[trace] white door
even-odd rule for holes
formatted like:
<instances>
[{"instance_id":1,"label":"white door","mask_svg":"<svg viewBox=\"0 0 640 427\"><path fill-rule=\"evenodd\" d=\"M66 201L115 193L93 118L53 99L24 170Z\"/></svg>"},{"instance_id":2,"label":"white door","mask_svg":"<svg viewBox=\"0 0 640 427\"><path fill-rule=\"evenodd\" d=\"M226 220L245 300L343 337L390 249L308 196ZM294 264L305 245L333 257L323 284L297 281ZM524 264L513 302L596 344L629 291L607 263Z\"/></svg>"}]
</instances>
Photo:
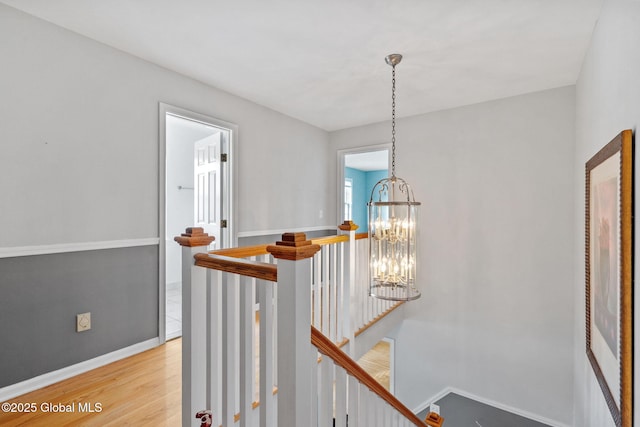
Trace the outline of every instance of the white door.
<instances>
[{"instance_id":1,"label":"white door","mask_svg":"<svg viewBox=\"0 0 640 427\"><path fill-rule=\"evenodd\" d=\"M215 237L214 242L209 246L210 250L220 248L221 238L221 208L220 203L221 197L221 176L220 172L221 152L221 140L222 132L218 132L194 143L194 220L195 226L203 228L205 233Z\"/></svg>"}]
</instances>

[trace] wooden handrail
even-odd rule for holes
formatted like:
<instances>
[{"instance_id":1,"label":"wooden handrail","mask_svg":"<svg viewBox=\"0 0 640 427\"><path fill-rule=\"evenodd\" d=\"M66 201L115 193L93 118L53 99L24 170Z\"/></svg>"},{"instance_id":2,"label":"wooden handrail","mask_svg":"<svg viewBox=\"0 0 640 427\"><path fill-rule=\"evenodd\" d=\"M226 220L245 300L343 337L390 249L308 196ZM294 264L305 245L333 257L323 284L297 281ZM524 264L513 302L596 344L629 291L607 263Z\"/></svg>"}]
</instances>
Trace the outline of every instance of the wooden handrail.
<instances>
[{"instance_id":1,"label":"wooden handrail","mask_svg":"<svg viewBox=\"0 0 640 427\"><path fill-rule=\"evenodd\" d=\"M267 247L270 244L261 244L263 245L243 246L245 247L228 248L209 251L209 254L219 255L237 258L247 258L253 256L257 256L264 255L268 254Z\"/></svg>"},{"instance_id":2,"label":"wooden handrail","mask_svg":"<svg viewBox=\"0 0 640 427\"><path fill-rule=\"evenodd\" d=\"M342 242L348 242L349 240L349 236L347 235L330 235L332 236L328 236L315 238L310 239L310 240L312 244L316 244L321 246L331 244Z\"/></svg>"},{"instance_id":3,"label":"wooden handrail","mask_svg":"<svg viewBox=\"0 0 640 427\"><path fill-rule=\"evenodd\" d=\"M321 353L332 359L334 363L342 367L350 375L354 377L361 383L366 386L384 400L416 426L423 427L429 427L423 421L378 382L359 365L312 325L311 330L311 342L318 350Z\"/></svg>"},{"instance_id":4,"label":"wooden handrail","mask_svg":"<svg viewBox=\"0 0 640 427\"><path fill-rule=\"evenodd\" d=\"M268 254L267 247L274 244L265 244L232 248L219 249L207 252L210 254L237 258L247 258L253 256L259 256ZM342 242L347 242L350 238L346 235L330 235L332 236L327 236L309 239L312 244L316 244L321 246L331 244ZM366 238L367 233L364 233Z\"/></svg>"},{"instance_id":5,"label":"wooden handrail","mask_svg":"<svg viewBox=\"0 0 640 427\"><path fill-rule=\"evenodd\" d=\"M368 237L368 232L363 232L365 233L356 233L355 235L355 239L358 240L363 239L367 239Z\"/></svg>"},{"instance_id":6,"label":"wooden handrail","mask_svg":"<svg viewBox=\"0 0 640 427\"><path fill-rule=\"evenodd\" d=\"M195 260L195 265L203 267L228 272L274 282L277 282L277 266L274 264L252 261L239 258L217 255L212 255L204 253L199 253L194 256Z\"/></svg>"}]
</instances>

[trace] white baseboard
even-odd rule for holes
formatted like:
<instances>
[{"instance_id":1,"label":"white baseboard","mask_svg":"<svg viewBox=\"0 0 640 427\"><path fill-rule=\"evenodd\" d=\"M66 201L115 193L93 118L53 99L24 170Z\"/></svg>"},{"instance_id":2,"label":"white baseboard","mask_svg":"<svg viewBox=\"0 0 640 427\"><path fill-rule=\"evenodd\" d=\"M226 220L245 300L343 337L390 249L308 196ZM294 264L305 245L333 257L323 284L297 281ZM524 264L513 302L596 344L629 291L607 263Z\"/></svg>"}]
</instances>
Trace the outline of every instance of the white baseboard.
<instances>
[{"instance_id":1,"label":"white baseboard","mask_svg":"<svg viewBox=\"0 0 640 427\"><path fill-rule=\"evenodd\" d=\"M86 372L111 363L156 347L161 344L157 337L110 353L54 371L8 386L0 388L0 403L16 397Z\"/></svg>"},{"instance_id":2,"label":"white baseboard","mask_svg":"<svg viewBox=\"0 0 640 427\"><path fill-rule=\"evenodd\" d=\"M435 402L450 393L453 393L505 411L542 423L554 427L570 427L569 425L517 408L479 396L473 394L453 387L447 387L418 406L414 411L415 414L428 408L431 403Z\"/></svg>"},{"instance_id":3,"label":"white baseboard","mask_svg":"<svg viewBox=\"0 0 640 427\"><path fill-rule=\"evenodd\" d=\"M452 391L451 387L444 388L444 389L432 396L417 407L412 411L417 414L418 413L428 408L433 403L439 400L448 394Z\"/></svg>"}]
</instances>

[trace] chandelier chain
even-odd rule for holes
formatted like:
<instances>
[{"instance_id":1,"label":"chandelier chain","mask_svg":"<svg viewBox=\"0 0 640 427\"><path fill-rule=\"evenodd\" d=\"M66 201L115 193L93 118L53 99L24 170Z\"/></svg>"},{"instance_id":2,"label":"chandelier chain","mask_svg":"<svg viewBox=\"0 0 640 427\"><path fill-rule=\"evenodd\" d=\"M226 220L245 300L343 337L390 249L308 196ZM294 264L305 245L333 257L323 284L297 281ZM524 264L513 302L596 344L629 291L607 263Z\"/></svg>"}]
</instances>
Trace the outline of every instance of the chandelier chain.
<instances>
[{"instance_id":1,"label":"chandelier chain","mask_svg":"<svg viewBox=\"0 0 640 427\"><path fill-rule=\"evenodd\" d=\"M395 178L395 137L396 133L395 128L395 97L396 99L395 90L396 79L395 76L395 64L392 67L392 175L391 173L392 178Z\"/></svg>"}]
</instances>

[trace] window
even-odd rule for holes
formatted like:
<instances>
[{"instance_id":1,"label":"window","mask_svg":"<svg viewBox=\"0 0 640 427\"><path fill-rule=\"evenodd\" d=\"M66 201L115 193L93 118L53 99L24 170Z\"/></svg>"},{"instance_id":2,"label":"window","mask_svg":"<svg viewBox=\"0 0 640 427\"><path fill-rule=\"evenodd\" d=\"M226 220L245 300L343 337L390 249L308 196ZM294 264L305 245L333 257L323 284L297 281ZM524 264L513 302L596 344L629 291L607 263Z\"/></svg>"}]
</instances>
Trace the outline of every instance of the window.
<instances>
[{"instance_id":1,"label":"window","mask_svg":"<svg viewBox=\"0 0 640 427\"><path fill-rule=\"evenodd\" d=\"M352 179L346 177L344 187L344 199L345 201L344 206L345 220L352 220L352 194L353 184Z\"/></svg>"}]
</instances>

